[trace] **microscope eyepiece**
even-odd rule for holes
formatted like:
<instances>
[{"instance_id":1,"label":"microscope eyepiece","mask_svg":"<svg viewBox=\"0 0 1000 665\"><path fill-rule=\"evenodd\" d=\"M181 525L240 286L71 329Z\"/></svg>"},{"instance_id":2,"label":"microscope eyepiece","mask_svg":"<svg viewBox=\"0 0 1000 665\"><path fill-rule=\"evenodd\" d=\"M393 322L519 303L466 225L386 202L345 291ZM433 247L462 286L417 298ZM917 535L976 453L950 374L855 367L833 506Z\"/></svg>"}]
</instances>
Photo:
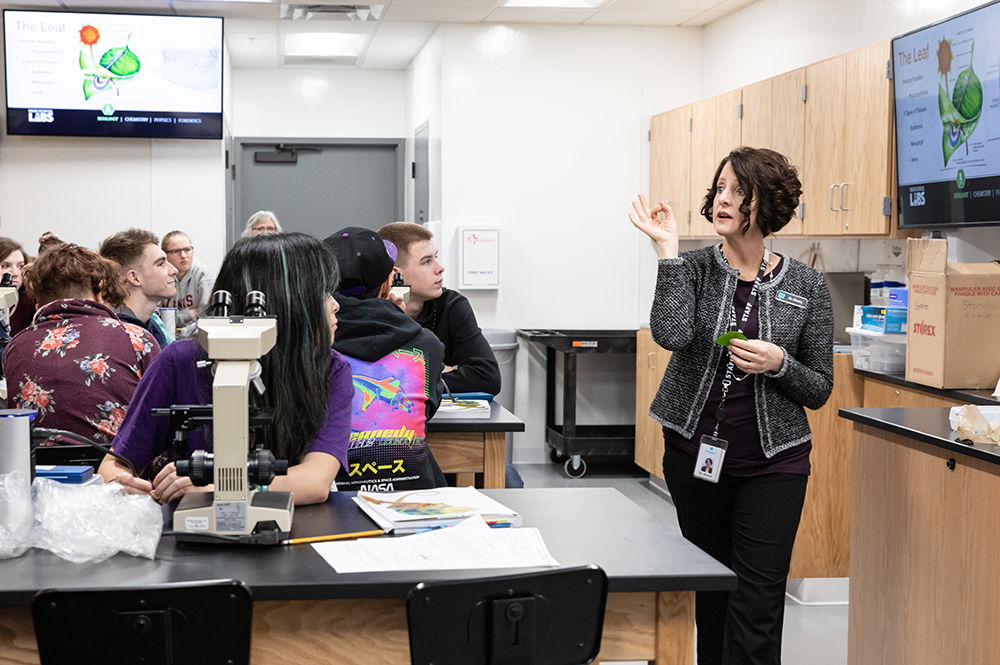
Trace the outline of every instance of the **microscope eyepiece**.
<instances>
[{"instance_id":1,"label":"microscope eyepiece","mask_svg":"<svg viewBox=\"0 0 1000 665\"><path fill-rule=\"evenodd\" d=\"M13 278L11 273L4 273L0 282L0 287L13 287Z\"/></svg>"},{"instance_id":2,"label":"microscope eyepiece","mask_svg":"<svg viewBox=\"0 0 1000 665\"><path fill-rule=\"evenodd\" d=\"M213 293L209 307L209 316L226 317L230 315L232 304L232 296L228 291L222 290L218 290Z\"/></svg>"},{"instance_id":3,"label":"microscope eyepiece","mask_svg":"<svg viewBox=\"0 0 1000 665\"><path fill-rule=\"evenodd\" d=\"M244 316L249 317L261 317L266 316L266 297L264 293L260 291L255 290L247 293L244 305Z\"/></svg>"}]
</instances>

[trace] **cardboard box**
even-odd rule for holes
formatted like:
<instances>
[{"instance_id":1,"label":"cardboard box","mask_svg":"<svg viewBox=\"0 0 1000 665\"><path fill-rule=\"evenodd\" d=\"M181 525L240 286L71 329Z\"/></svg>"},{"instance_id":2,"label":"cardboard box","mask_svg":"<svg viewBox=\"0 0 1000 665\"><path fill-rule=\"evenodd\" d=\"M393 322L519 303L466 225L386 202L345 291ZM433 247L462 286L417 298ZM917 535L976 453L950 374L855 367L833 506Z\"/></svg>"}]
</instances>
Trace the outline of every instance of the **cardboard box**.
<instances>
[{"instance_id":1,"label":"cardboard box","mask_svg":"<svg viewBox=\"0 0 1000 665\"><path fill-rule=\"evenodd\" d=\"M938 388L994 388L1000 375L1000 352L993 338L1000 325L1000 263L948 263L947 258L947 241L939 239L909 239L907 245L907 260L909 288L908 340L906 366L906 380Z\"/></svg>"}]
</instances>

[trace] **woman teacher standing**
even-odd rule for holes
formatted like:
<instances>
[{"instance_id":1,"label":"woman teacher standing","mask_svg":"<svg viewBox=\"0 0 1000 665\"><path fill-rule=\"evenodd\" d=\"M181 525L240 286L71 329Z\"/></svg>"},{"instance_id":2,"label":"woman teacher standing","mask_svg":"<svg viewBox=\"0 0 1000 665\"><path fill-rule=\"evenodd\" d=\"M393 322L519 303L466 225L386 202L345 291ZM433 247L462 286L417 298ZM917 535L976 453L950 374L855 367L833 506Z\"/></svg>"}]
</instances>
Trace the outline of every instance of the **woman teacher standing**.
<instances>
[{"instance_id":1,"label":"woman teacher standing","mask_svg":"<svg viewBox=\"0 0 1000 665\"><path fill-rule=\"evenodd\" d=\"M774 150L743 148L731 152L720 164L701 210L723 242L695 251L679 253L677 224L666 201L651 208L643 196L633 203L632 223L653 240L659 260L650 329L657 344L674 352L649 414L662 423L665 443L664 471L683 535L737 573L737 589L731 592L698 592L696 603L698 665L780 664L785 584L810 470L811 434L803 407L820 408L832 391L832 314L829 294L822 274L792 258L767 251L763 240L787 224L798 204L801 187L795 168ZM730 331L741 331L724 347L717 338Z\"/></svg>"}]
</instances>

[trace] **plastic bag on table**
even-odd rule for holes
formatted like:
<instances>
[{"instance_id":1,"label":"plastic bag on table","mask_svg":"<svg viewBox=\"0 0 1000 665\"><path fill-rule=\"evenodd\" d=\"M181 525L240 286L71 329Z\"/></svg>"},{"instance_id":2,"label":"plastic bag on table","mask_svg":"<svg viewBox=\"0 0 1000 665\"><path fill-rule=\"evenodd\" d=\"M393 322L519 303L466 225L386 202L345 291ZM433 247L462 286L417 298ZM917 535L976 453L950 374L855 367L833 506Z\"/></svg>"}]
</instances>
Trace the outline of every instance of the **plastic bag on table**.
<instances>
[{"instance_id":1,"label":"plastic bag on table","mask_svg":"<svg viewBox=\"0 0 1000 665\"><path fill-rule=\"evenodd\" d=\"M960 438L976 443L984 443L996 445L1000 445L1000 407L968 405L957 407L952 407L949 415L950 425Z\"/></svg>"},{"instance_id":2,"label":"plastic bag on table","mask_svg":"<svg viewBox=\"0 0 1000 665\"><path fill-rule=\"evenodd\" d=\"M28 478L18 471L0 474L0 559L18 557L31 546L31 534L33 522L31 491Z\"/></svg>"},{"instance_id":3,"label":"plastic bag on table","mask_svg":"<svg viewBox=\"0 0 1000 665\"><path fill-rule=\"evenodd\" d=\"M34 547L47 550L70 562L99 562L119 552L152 559L161 536L163 520L160 506L150 496L126 494L117 483L76 485L63 484L50 479L36 478L33 487L36 525L33 534L32 543Z\"/></svg>"}]
</instances>

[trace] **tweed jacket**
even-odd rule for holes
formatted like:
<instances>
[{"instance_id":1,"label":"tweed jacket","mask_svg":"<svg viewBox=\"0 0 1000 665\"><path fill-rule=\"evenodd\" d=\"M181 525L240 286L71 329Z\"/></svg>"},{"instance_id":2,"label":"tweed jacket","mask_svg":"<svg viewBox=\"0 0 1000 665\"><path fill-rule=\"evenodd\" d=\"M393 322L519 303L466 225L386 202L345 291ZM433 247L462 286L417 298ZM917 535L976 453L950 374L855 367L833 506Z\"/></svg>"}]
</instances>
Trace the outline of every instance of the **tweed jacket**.
<instances>
[{"instance_id":1,"label":"tweed jacket","mask_svg":"<svg viewBox=\"0 0 1000 665\"><path fill-rule=\"evenodd\" d=\"M759 287L759 339L774 343L784 350L784 361L779 371L754 375L755 404L761 444L766 458L811 439L811 434L803 407L817 409L827 401L833 385L832 344L833 319L830 296L822 273L786 255L778 273ZM724 349L714 343L717 336L726 332L739 273L726 262L718 244L659 261L656 289L650 317L653 338L662 347L674 353L649 410L651 417L690 439L699 421Z\"/></svg>"}]
</instances>

